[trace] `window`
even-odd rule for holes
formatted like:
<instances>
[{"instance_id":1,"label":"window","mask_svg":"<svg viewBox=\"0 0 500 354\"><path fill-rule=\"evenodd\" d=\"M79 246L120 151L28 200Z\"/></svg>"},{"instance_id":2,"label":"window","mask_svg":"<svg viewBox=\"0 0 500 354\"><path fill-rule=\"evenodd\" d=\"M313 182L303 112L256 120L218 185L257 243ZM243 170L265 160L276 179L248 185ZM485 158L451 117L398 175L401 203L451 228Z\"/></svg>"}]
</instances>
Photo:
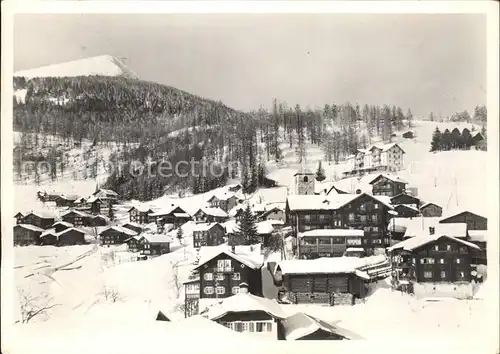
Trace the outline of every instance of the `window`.
<instances>
[{"instance_id":1,"label":"window","mask_svg":"<svg viewBox=\"0 0 500 354\"><path fill-rule=\"evenodd\" d=\"M360 215L360 221L363 223L365 223L367 219L366 215Z\"/></svg>"},{"instance_id":2,"label":"window","mask_svg":"<svg viewBox=\"0 0 500 354\"><path fill-rule=\"evenodd\" d=\"M232 294L238 294L240 291L240 287L238 286L234 286L236 287L232 287Z\"/></svg>"},{"instance_id":3,"label":"window","mask_svg":"<svg viewBox=\"0 0 500 354\"><path fill-rule=\"evenodd\" d=\"M435 259L433 258L428 258L428 263L431 264L435 264Z\"/></svg>"},{"instance_id":4,"label":"window","mask_svg":"<svg viewBox=\"0 0 500 354\"><path fill-rule=\"evenodd\" d=\"M308 177L306 176L303 177L303 182L308 182Z\"/></svg>"},{"instance_id":5,"label":"window","mask_svg":"<svg viewBox=\"0 0 500 354\"><path fill-rule=\"evenodd\" d=\"M460 253L467 253L467 247L460 247L459 250Z\"/></svg>"},{"instance_id":6,"label":"window","mask_svg":"<svg viewBox=\"0 0 500 354\"><path fill-rule=\"evenodd\" d=\"M305 221L309 223L310 221L311 223L311 215L305 215Z\"/></svg>"},{"instance_id":7,"label":"window","mask_svg":"<svg viewBox=\"0 0 500 354\"><path fill-rule=\"evenodd\" d=\"M355 216L354 213L349 213L349 217L348 215L349 219L349 221L352 221L350 222L354 221Z\"/></svg>"},{"instance_id":8,"label":"window","mask_svg":"<svg viewBox=\"0 0 500 354\"><path fill-rule=\"evenodd\" d=\"M373 239L372 243L375 244L382 244L382 240L380 239Z\"/></svg>"},{"instance_id":9,"label":"window","mask_svg":"<svg viewBox=\"0 0 500 354\"><path fill-rule=\"evenodd\" d=\"M225 278L224 274L217 274L216 276L216 280L219 281L221 281L225 279Z\"/></svg>"},{"instance_id":10,"label":"window","mask_svg":"<svg viewBox=\"0 0 500 354\"><path fill-rule=\"evenodd\" d=\"M232 279L235 280L240 280L240 273L235 273L232 275Z\"/></svg>"},{"instance_id":11,"label":"window","mask_svg":"<svg viewBox=\"0 0 500 354\"><path fill-rule=\"evenodd\" d=\"M204 292L205 294L210 295L214 293L214 291L213 287L209 286L208 286L204 288Z\"/></svg>"},{"instance_id":12,"label":"window","mask_svg":"<svg viewBox=\"0 0 500 354\"><path fill-rule=\"evenodd\" d=\"M365 204L361 204L359 208L360 211L365 211L366 209L366 205Z\"/></svg>"},{"instance_id":13,"label":"window","mask_svg":"<svg viewBox=\"0 0 500 354\"><path fill-rule=\"evenodd\" d=\"M457 258L456 261L457 264L461 264L461 259L459 258Z\"/></svg>"},{"instance_id":14,"label":"window","mask_svg":"<svg viewBox=\"0 0 500 354\"><path fill-rule=\"evenodd\" d=\"M372 214L372 220L373 222L377 222L378 220L378 215L376 214Z\"/></svg>"},{"instance_id":15,"label":"window","mask_svg":"<svg viewBox=\"0 0 500 354\"><path fill-rule=\"evenodd\" d=\"M248 322L248 331L251 332L255 332L255 323L253 322Z\"/></svg>"},{"instance_id":16,"label":"window","mask_svg":"<svg viewBox=\"0 0 500 354\"><path fill-rule=\"evenodd\" d=\"M221 295L225 293L225 288L220 286L219 285L216 289L216 293L219 295Z\"/></svg>"},{"instance_id":17,"label":"window","mask_svg":"<svg viewBox=\"0 0 500 354\"><path fill-rule=\"evenodd\" d=\"M211 273L205 273L204 276L204 280L209 281L213 280L213 274Z\"/></svg>"},{"instance_id":18,"label":"window","mask_svg":"<svg viewBox=\"0 0 500 354\"><path fill-rule=\"evenodd\" d=\"M265 322L266 327L266 331L269 332L273 331L272 330L272 323L267 322L266 324Z\"/></svg>"},{"instance_id":19,"label":"window","mask_svg":"<svg viewBox=\"0 0 500 354\"><path fill-rule=\"evenodd\" d=\"M305 225L304 228L305 231L307 231L311 230L311 226L309 225Z\"/></svg>"},{"instance_id":20,"label":"window","mask_svg":"<svg viewBox=\"0 0 500 354\"><path fill-rule=\"evenodd\" d=\"M374 209L379 209L379 204L378 203L374 203L373 207L374 205Z\"/></svg>"},{"instance_id":21,"label":"window","mask_svg":"<svg viewBox=\"0 0 500 354\"><path fill-rule=\"evenodd\" d=\"M451 250L451 245L447 244L449 245L446 245L446 250L449 251Z\"/></svg>"},{"instance_id":22,"label":"window","mask_svg":"<svg viewBox=\"0 0 500 354\"><path fill-rule=\"evenodd\" d=\"M432 271L425 271L424 274L424 278L429 279L433 277Z\"/></svg>"},{"instance_id":23,"label":"window","mask_svg":"<svg viewBox=\"0 0 500 354\"><path fill-rule=\"evenodd\" d=\"M412 264L416 264L416 259L414 258L412 258Z\"/></svg>"},{"instance_id":24,"label":"window","mask_svg":"<svg viewBox=\"0 0 500 354\"><path fill-rule=\"evenodd\" d=\"M465 277L465 273L462 271L457 271L457 278L460 279L464 278Z\"/></svg>"},{"instance_id":25,"label":"window","mask_svg":"<svg viewBox=\"0 0 500 354\"><path fill-rule=\"evenodd\" d=\"M373 226L372 229L372 231L376 232L380 231L379 230L378 226Z\"/></svg>"},{"instance_id":26,"label":"window","mask_svg":"<svg viewBox=\"0 0 500 354\"><path fill-rule=\"evenodd\" d=\"M445 263L443 258L440 258L439 260L439 264L444 264Z\"/></svg>"},{"instance_id":27,"label":"window","mask_svg":"<svg viewBox=\"0 0 500 354\"><path fill-rule=\"evenodd\" d=\"M446 278L446 271L441 271L441 274L440 275L442 279Z\"/></svg>"},{"instance_id":28,"label":"window","mask_svg":"<svg viewBox=\"0 0 500 354\"><path fill-rule=\"evenodd\" d=\"M435 251L439 251L439 245L435 245L434 248Z\"/></svg>"}]
</instances>

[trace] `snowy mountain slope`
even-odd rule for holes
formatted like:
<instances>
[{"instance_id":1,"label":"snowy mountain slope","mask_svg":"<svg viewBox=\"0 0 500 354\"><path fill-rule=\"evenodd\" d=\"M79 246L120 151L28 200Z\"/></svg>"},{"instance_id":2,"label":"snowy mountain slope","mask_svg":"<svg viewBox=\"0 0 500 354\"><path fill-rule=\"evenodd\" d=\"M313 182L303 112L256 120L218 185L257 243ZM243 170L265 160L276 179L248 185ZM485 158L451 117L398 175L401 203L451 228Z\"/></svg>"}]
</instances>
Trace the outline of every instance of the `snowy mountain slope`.
<instances>
[{"instance_id":1,"label":"snowy mountain slope","mask_svg":"<svg viewBox=\"0 0 500 354\"><path fill-rule=\"evenodd\" d=\"M119 76L131 79L138 79L138 76L121 61L113 56L106 55L99 56L88 58L31 69L18 71L14 73L14 76L30 79L36 77L62 77L85 76L95 75L108 76Z\"/></svg>"}]
</instances>

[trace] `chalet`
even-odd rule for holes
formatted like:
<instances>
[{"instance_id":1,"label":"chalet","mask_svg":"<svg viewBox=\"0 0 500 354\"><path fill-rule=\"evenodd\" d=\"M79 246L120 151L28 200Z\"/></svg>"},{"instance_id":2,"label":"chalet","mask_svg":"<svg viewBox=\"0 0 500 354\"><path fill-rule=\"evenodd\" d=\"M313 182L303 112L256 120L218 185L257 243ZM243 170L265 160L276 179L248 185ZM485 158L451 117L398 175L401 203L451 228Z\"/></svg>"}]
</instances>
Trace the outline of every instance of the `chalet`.
<instances>
[{"instance_id":1,"label":"chalet","mask_svg":"<svg viewBox=\"0 0 500 354\"><path fill-rule=\"evenodd\" d=\"M229 217L227 213L223 210L219 208L205 208L207 207L199 209L194 215L194 218L196 222L207 223L211 223L215 222L218 223L222 223L226 221Z\"/></svg>"},{"instance_id":2,"label":"chalet","mask_svg":"<svg viewBox=\"0 0 500 354\"><path fill-rule=\"evenodd\" d=\"M417 209L420 207L421 203L420 199L404 191L404 192L401 193L393 197L391 197L391 203L393 206L400 205L410 205Z\"/></svg>"},{"instance_id":3,"label":"chalet","mask_svg":"<svg viewBox=\"0 0 500 354\"><path fill-rule=\"evenodd\" d=\"M295 304L310 304L339 305L343 304L350 305L354 304L356 298L364 298L366 291L366 282L372 279L367 270L381 267L385 277L390 268L385 256L372 256L363 258L351 257L319 258L311 260L287 260L277 263L272 273L275 285L281 288L280 292L282 301L288 301Z\"/></svg>"},{"instance_id":4,"label":"chalet","mask_svg":"<svg viewBox=\"0 0 500 354\"><path fill-rule=\"evenodd\" d=\"M127 245L127 249L129 252L133 252L136 253L142 251L144 242L141 242L143 236L139 235L137 235L129 238L124 241Z\"/></svg>"},{"instance_id":5,"label":"chalet","mask_svg":"<svg viewBox=\"0 0 500 354\"><path fill-rule=\"evenodd\" d=\"M16 220L16 224L21 224L23 223L24 215L20 212L19 212L15 214L14 217Z\"/></svg>"},{"instance_id":6,"label":"chalet","mask_svg":"<svg viewBox=\"0 0 500 354\"><path fill-rule=\"evenodd\" d=\"M200 315L228 328L237 332L246 332L258 334L264 338L275 339L279 339L278 323L286 317L286 315L278 303L274 300L269 299L253 295L249 293L246 284L242 283L239 287L239 293L223 299L201 311Z\"/></svg>"},{"instance_id":7,"label":"chalet","mask_svg":"<svg viewBox=\"0 0 500 354\"><path fill-rule=\"evenodd\" d=\"M175 204L171 204L170 206L162 209L156 212L149 214L150 218L150 222L156 221L156 224L161 232L164 228L165 224L170 224L174 225L179 226L190 220L191 220L191 216L181 208Z\"/></svg>"},{"instance_id":8,"label":"chalet","mask_svg":"<svg viewBox=\"0 0 500 354\"><path fill-rule=\"evenodd\" d=\"M260 240L260 241L264 246L268 246L270 244L270 240L272 236L275 229L272 222L270 221L265 220L265 221L258 222L256 225L257 229L257 235L259 236Z\"/></svg>"},{"instance_id":9,"label":"chalet","mask_svg":"<svg viewBox=\"0 0 500 354\"><path fill-rule=\"evenodd\" d=\"M368 183L372 185L372 195L379 195L393 197L397 196L405 191L407 182L396 176L392 176L387 174L381 174Z\"/></svg>"},{"instance_id":10,"label":"chalet","mask_svg":"<svg viewBox=\"0 0 500 354\"><path fill-rule=\"evenodd\" d=\"M139 234L145 230L145 227L144 227L139 224L133 222L129 222L122 225L121 226L125 228L127 228L134 231L138 234Z\"/></svg>"},{"instance_id":11,"label":"chalet","mask_svg":"<svg viewBox=\"0 0 500 354\"><path fill-rule=\"evenodd\" d=\"M228 191L236 193L237 192L241 190L242 188L241 184L232 184L227 186L228 190Z\"/></svg>"},{"instance_id":12,"label":"chalet","mask_svg":"<svg viewBox=\"0 0 500 354\"><path fill-rule=\"evenodd\" d=\"M393 241L396 240L402 241L406 233L407 229L411 229L410 233L414 235L418 232L428 229L430 226L435 227L436 224L439 224L439 217L429 217L425 218L421 216L420 217L414 218L392 217L388 223L388 230L390 231Z\"/></svg>"},{"instance_id":13,"label":"chalet","mask_svg":"<svg viewBox=\"0 0 500 354\"><path fill-rule=\"evenodd\" d=\"M48 229L43 232L40 236L40 243L42 246L51 245L57 245L58 243L58 235L57 237L58 231L57 233L55 229Z\"/></svg>"},{"instance_id":14,"label":"chalet","mask_svg":"<svg viewBox=\"0 0 500 354\"><path fill-rule=\"evenodd\" d=\"M280 321L278 325L282 339L287 340L357 340L363 338L358 335L334 324L328 323L304 313L299 312Z\"/></svg>"},{"instance_id":15,"label":"chalet","mask_svg":"<svg viewBox=\"0 0 500 354\"><path fill-rule=\"evenodd\" d=\"M109 209L110 205L107 201L93 196L88 199L85 204L85 209L87 209L93 214L97 214L101 213L101 209L103 209L107 207Z\"/></svg>"},{"instance_id":16,"label":"chalet","mask_svg":"<svg viewBox=\"0 0 500 354\"><path fill-rule=\"evenodd\" d=\"M413 139L414 137L414 133L410 131L403 133L403 138L408 139Z\"/></svg>"},{"instance_id":17,"label":"chalet","mask_svg":"<svg viewBox=\"0 0 500 354\"><path fill-rule=\"evenodd\" d=\"M425 236L444 235L466 240L469 238L467 224L465 223L451 223L447 224L433 223L429 223L428 227L423 227L418 221L408 226L404 235L404 239L425 235Z\"/></svg>"},{"instance_id":18,"label":"chalet","mask_svg":"<svg viewBox=\"0 0 500 354\"><path fill-rule=\"evenodd\" d=\"M51 227L55 220L53 216L46 214L45 214L38 212L31 212L27 214L22 218L22 224L28 224L36 226L43 229L47 229Z\"/></svg>"},{"instance_id":19,"label":"chalet","mask_svg":"<svg viewBox=\"0 0 500 354\"><path fill-rule=\"evenodd\" d=\"M127 228L119 226L110 226L99 233L100 240L101 244L105 245L116 244L122 244L131 237L137 235L136 232Z\"/></svg>"},{"instance_id":20,"label":"chalet","mask_svg":"<svg viewBox=\"0 0 500 354\"><path fill-rule=\"evenodd\" d=\"M246 283L248 288L248 292L257 296L262 296L262 282L261 269L263 265L263 257L259 258L246 254L234 253L228 250L222 249L214 252L207 258L201 259L199 263L194 269L199 275L199 290L198 299L220 299L229 297L240 292L240 284Z\"/></svg>"},{"instance_id":21,"label":"chalet","mask_svg":"<svg viewBox=\"0 0 500 354\"><path fill-rule=\"evenodd\" d=\"M322 196L318 195L306 196L289 196L287 200L286 211L286 224L291 227L294 233L307 231L317 229L350 229L363 230L364 234L362 246L368 255L373 254L375 248L384 248L389 246L389 239L387 231L387 227L388 211L393 208L390 204L388 198L381 196L374 196L364 193L360 194L342 194L330 196Z\"/></svg>"},{"instance_id":22,"label":"chalet","mask_svg":"<svg viewBox=\"0 0 500 354\"><path fill-rule=\"evenodd\" d=\"M37 226L29 224L16 224L13 229L13 237L14 245L24 245L39 244L41 235L45 230Z\"/></svg>"},{"instance_id":23,"label":"chalet","mask_svg":"<svg viewBox=\"0 0 500 354\"><path fill-rule=\"evenodd\" d=\"M90 226L94 227L99 226L105 226L109 223L109 219L106 217L102 215L94 215L89 221Z\"/></svg>"},{"instance_id":24,"label":"chalet","mask_svg":"<svg viewBox=\"0 0 500 354\"><path fill-rule=\"evenodd\" d=\"M77 245L81 245L86 243L85 238L85 232L82 231L75 228L69 228L67 229L62 231L58 233L57 232L58 241L58 245L60 246Z\"/></svg>"},{"instance_id":25,"label":"chalet","mask_svg":"<svg viewBox=\"0 0 500 354\"><path fill-rule=\"evenodd\" d=\"M466 223L468 230L487 230L487 218L471 212L469 211L463 211L456 214L450 215L440 220L440 223L444 224L445 223Z\"/></svg>"},{"instance_id":26,"label":"chalet","mask_svg":"<svg viewBox=\"0 0 500 354\"><path fill-rule=\"evenodd\" d=\"M73 224L76 227L92 226L92 220L94 216L85 212L77 210L71 210L61 215L62 216L62 220L69 223Z\"/></svg>"},{"instance_id":27,"label":"chalet","mask_svg":"<svg viewBox=\"0 0 500 354\"><path fill-rule=\"evenodd\" d=\"M472 296L471 272L472 250L479 250L478 246L470 242L440 233L413 237L388 248L391 259L393 286L398 289L420 296L438 295L462 297Z\"/></svg>"},{"instance_id":28,"label":"chalet","mask_svg":"<svg viewBox=\"0 0 500 354\"><path fill-rule=\"evenodd\" d=\"M403 167L403 157L404 151L397 143L391 143L381 146L373 145L367 149L358 149L357 153L348 157L348 163L351 170L344 173L345 176L352 175L361 175L371 173L377 171L400 171Z\"/></svg>"},{"instance_id":29,"label":"chalet","mask_svg":"<svg viewBox=\"0 0 500 354\"><path fill-rule=\"evenodd\" d=\"M263 221L270 220L274 220L285 221L285 214L284 209L276 206L264 212L260 215L260 219Z\"/></svg>"},{"instance_id":30,"label":"chalet","mask_svg":"<svg viewBox=\"0 0 500 354\"><path fill-rule=\"evenodd\" d=\"M221 224L214 222L216 223L203 223L197 224L193 231L193 247L198 248L204 246L216 246L220 245L224 243L225 229Z\"/></svg>"},{"instance_id":31,"label":"chalet","mask_svg":"<svg viewBox=\"0 0 500 354\"><path fill-rule=\"evenodd\" d=\"M154 213L154 212L151 207L143 206L134 206L128 210L130 222L134 223L143 224L147 224L154 221L153 217L148 216Z\"/></svg>"},{"instance_id":32,"label":"chalet","mask_svg":"<svg viewBox=\"0 0 500 354\"><path fill-rule=\"evenodd\" d=\"M91 195L95 196L93 197L100 198L106 200L113 200L115 202L120 198L119 194L112 190L108 189L99 189Z\"/></svg>"},{"instance_id":33,"label":"chalet","mask_svg":"<svg viewBox=\"0 0 500 354\"><path fill-rule=\"evenodd\" d=\"M169 253L170 251L170 237L163 234L147 234L143 235L139 242L142 246L141 254L149 257L158 256Z\"/></svg>"},{"instance_id":34,"label":"chalet","mask_svg":"<svg viewBox=\"0 0 500 354\"><path fill-rule=\"evenodd\" d=\"M72 207L74 203L80 197L73 195L60 195L55 201L57 207Z\"/></svg>"},{"instance_id":35,"label":"chalet","mask_svg":"<svg viewBox=\"0 0 500 354\"><path fill-rule=\"evenodd\" d=\"M416 217L420 215L420 213L419 209L418 209L412 205L404 204L399 204L395 206L394 205L394 209L397 213L399 217L407 218L411 218Z\"/></svg>"},{"instance_id":36,"label":"chalet","mask_svg":"<svg viewBox=\"0 0 500 354\"><path fill-rule=\"evenodd\" d=\"M342 257L349 247L361 247L364 234L364 230L340 229L316 229L299 233L299 244L298 251L300 259L314 259L324 257Z\"/></svg>"},{"instance_id":37,"label":"chalet","mask_svg":"<svg viewBox=\"0 0 500 354\"><path fill-rule=\"evenodd\" d=\"M242 198L239 197L234 193L223 191L217 191L208 201L211 208L219 208L227 212L231 209L235 207L238 203L242 201Z\"/></svg>"},{"instance_id":38,"label":"chalet","mask_svg":"<svg viewBox=\"0 0 500 354\"><path fill-rule=\"evenodd\" d=\"M56 233L58 233L69 228L73 227L74 225L68 222L63 221L59 221L50 226L54 228Z\"/></svg>"},{"instance_id":39,"label":"chalet","mask_svg":"<svg viewBox=\"0 0 500 354\"><path fill-rule=\"evenodd\" d=\"M78 208L82 209L87 207L87 202L85 198L81 197L79 197L73 202L73 206L76 208Z\"/></svg>"},{"instance_id":40,"label":"chalet","mask_svg":"<svg viewBox=\"0 0 500 354\"><path fill-rule=\"evenodd\" d=\"M436 204L431 202L428 202L423 204L420 208L420 212L423 217L440 217L442 216L443 208L440 206Z\"/></svg>"},{"instance_id":41,"label":"chalet","mask_svg":"<svg viewBox=\"0 0 500 354\"><path fill-rule=\"evenodd\" d=\"M156 318L156 321L161 321L170 322L170 320L162 311L158 311Z\"/></svg>"}]
</instances>

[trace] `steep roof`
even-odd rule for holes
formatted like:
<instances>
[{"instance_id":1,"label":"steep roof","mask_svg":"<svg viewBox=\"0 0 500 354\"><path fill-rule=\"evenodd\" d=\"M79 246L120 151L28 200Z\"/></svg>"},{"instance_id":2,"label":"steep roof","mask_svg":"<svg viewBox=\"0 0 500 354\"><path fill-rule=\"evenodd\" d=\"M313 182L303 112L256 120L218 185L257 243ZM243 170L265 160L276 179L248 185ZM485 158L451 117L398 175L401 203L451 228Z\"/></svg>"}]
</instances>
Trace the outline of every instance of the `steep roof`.
<instances>
[{"instance_id":1,"label":"steep roof","mask_svg":"<svg viewBox=\"0 0 500 354\"><path fill-rule=\"evenodd\" d=\"M393 207L396 209L397 208L405 208L409 209L418 213L419 212L421 211L417 208L411 205L407 204L399 204Z\"/></svg>"},{"instance_id":2,"label":"steep roof","mask_svg":"<svg viewBox=\"0 0 500 354\"><path fill-rule=\"evenodd\" d=\"M290 210L336 210L350 203L363 196L367 196L378 201L386 206L390 209L394 209L390 203L390 198L383 196L375 196L365 193L359 194L341 194L324 196L320 195L295 195L289 196L287 200Z\"/></svg>"},{"instance_id":3,"label":"steep roof","mask_svg":"<svg viewBox=\"0 0 500 354\"><path fill-rule=\"evenodd\" d=\"M31 231L44 232L45 230L34 225L28 224L18 224L13 227L20 227Z\"/></svg>"},{"instance_id":4,"label":"steep roof","mask_svg":"<svg viewBox=\"0 0 500 354\"><path fill-rule=\"evenodd\" d=\"M53 236L57 237L57 233L54 228L50 228L52 229L45 230L40 236L41 238L44 237L52 235Z\"/></svg>"},{"instance_id":5,"label":"steep roof","mask_svg":"<svg viewBox=\"0 0 500 354\"><path fill-rule=\"evenodd\" d=\"M399 249L410 251L430 243L438 240L441 238L446 238L457 242L478 250L480 249L478 246L470 242L462 240L458 238L453 237L440 234L435 234L433 235L428 235L413 237L407 239L394 245L394 246L388 248L388 251Z\"/></svg>"},{"instance_id":6,"label":"steep roof","mask_svg":"<svg viewBox=\"0 0 500 354\"><path fill-rule=\"evenodd\" d=\"M134 209L138 210L140 212L153 212L153 209L150 207L146 205L138 205L130 208L127 212L130 212Z\"/></svg>"},{"instance_id":7,"label":"steep roof","mask_svg":"<svg viewBox=\"0 0 500 354\"><path fill-rule=\"evenodd\" d=\"M467 237L467 223L438 223L432 224L432 222L427 226L422 228L422 224L416 223L411 224L406 230L404 238L413 237L429 235L430 233L429 227L434 227L434 235L460 237Z\"/></svg>"},{"instance_id":8,"label":"steep roof","mask_svg":"<svg viewBox=\"0 0 500 354\"><path fill-rule=\"evenodd\" d=\"M301 237L349 237L364 236L364 230L342 229L314 229L316 230L311 230L299 233L298 236Z\"/></svg>"},{"instance_id":9,"label":"steep roof","mask_svg":"<svg viewBox=\"0 0 500 354\"><path fill-rule=\"evenodd\" d=\"M197 269L218 256L224 254L229 257L234 259L239 262L247 266L252 269L260 269L263 265L263 257L256 257L249 254L240 254L234 253L221 247L218 249L205 259L201 259L198 265L193 269Z\"/></svg>"},{"instance_id":10,"label":"steep roof","mask_svg":"<svg viewBox=\"0 0 500 354\"><path fill-rule=\"evenodd\" d=\"M407 182L400 177L398 176L385 173L381 173L368 183L371 184L372 184L382 178L385 178L391 181L401 183L408 184L408 182Z\"/></svg>"},{"instance_id":11,"label":"steep roof","mask_svg":"<svg viewBox=\"0 0 500 354\"><path fill-rule=\"evenodd\" d=\"M328 323L304 313L300 313L300 312L286 318L282 323L286 340L297 340L318 331L322 331L342 336L345 339L350 340L363 339L359 335L333 324Z\"/></svg>"},{"instance_id":12,"label":"steep roof","mask_svg":"<svg viewBox=\"0 0 500 354\"><path fill-rule=\"evenodd\" d=\"M58 238L63 235L71 231L76 231L82 234L86 234L86 232L80 229L72 227L64 230L56 234L56 235Z\"/></svg>"},{"instance_id":13,"label":"steep roof","mask_svg":"<svg viewBox=\"0 0 500 354\"><path fill-rule=\"evenodd\" d=\"M223 227L222 225L216 222L212 222L214 223L201 223L197 224L193 227L193 231L207 231L211 229L217 225Z\"/></svg>"},{"instance_id":14,"label":"steep roof","mask_svg":"<svg viewBox=\"0 0 500 354\"><path fill-rule=\"evenodd\" d=\"M33 215L41 219L54 219L54 215L46 212L32 211L31 211L23 216L26 217L30 215Z\"/></svg>"},{"instance_id":15,"label":"steep roof","mask_svg":"<svg viewBox=\"0 0 500 354\"><path fill-rule=\"evenodd\" d=\"M263 297L259 297L249 293L239 293L224 299L209 307L204 311L199 314L212 320L216 320L224 316L229 313L237 313L255 311L262 311L267 313L275 319L282 319L286 317L286 315L278 303L274 300L268 299Z\"/></svg>"},{"instance_id":16,"label":"steep roof","mask_svg":"<svg viewBox=\"0 0 500 354\"><path fill-rule=\"evenodd\" d=\"M469 213L476 216L481 217L486 219L486 217L470 211L468 210L459 210L461 211L456 211L452 213L449 213L441 218L440 223L449 219L465 213Z\"/></svg>"},{"instance_id":17,"label":"steep roof","mask_svg":"<svg viewBox=\"0 0 500 354\"><path fill-rule=\"evenodd\" d=\"M179 208L185 212L184 209L180 208L181 207L177 205L172 203L168 206L164 207L161 209L155 212L150 214L150 216L165 216L171 214L175 209Z\"/></svg>"},{"instance_id":18,"label":"steep roof","mask_svg":"<svg viewBox=\"0 0 500 354\"><path fill-rule=\"evenodd\" d=\"M53 227L59 225L70 227L71 227L75 226L71 223L63 221L59 221L55 222L52 226Z\"/></svg>"},{"instance_id":19,"label":"steep roof","mask_svg":"<svg viewBox=\"0 0 500 354\"><path fill-rule=\"evenodd\" d=\"M120 195L116 192L112 190L108 189L104 189L100 188L99 190L93 193L93 195L95 195L101 192L106 193L104 194L114 196L118 196Z\"/></svg>"},{"instance_id":20,"label":"steep roof","mask_svg":"<svg viewBox=\"0 0 500 354\"><path fill-rule=\"evenodd\" d=\"M420 210L422 210L422 209L431 205L437 206L438 207L442 209L442 206L439 205L435 203L431 202L428 202L424 203L421 207L420 205Z\"/></svg>"},{"instance_id":21,"label":"steep roof","mask_svg":"<svg viewBox=\"0 0 500 354\"><path fill-rule=\"evenodd\" d=\"M143 234L142 233L141 238L143 237L150 243L164 243L171 242L171 237L165 234Z\"/></svg>"},{"instance_id":22,"label":"steep roof","mask_svg":"<svg viewBox=\"0 0 500 354\"><path fill-rule=\"evenodd\" d=\"M63 217L72 213L76 214L82 217L87 217L94 218L94 216L93 215L82 211L71 209L61 215Z\"/></svg>"},{"instance_id":23,"label":"steep roof","mask_svg":"<svg viewBox=\"0 0 500 354\"><path fill-rule=\"evenodd\" d=\"M136 236L137 234L138 233L134 231L125 227L114 225L115 226L111 226L107 227L100 232L100 234L101 234L111 229L125 234L129 236Z\"/></svg>"},{"instance_id":24,"label":"steep roof","mask_svg":"<svg viewBox=\"0 0 500 354\"><path fill-rule=\"evenodd\" d=\"M274 230L273 224L270 222L266 220L267 221L262 221L257 223L256 225L257 229L257 234L261 234L262 235L271 234Z\"/></svg>"},{"instance_id":25,"label":"steep roof","mask_svg":"<svg viewBox=\"0 0 500 354\"><path fill-rule=\"evenodd\" d=\"M200 210L207 215L213 216L216 217L228 217L228 214L223 210L219 208L216 208L204 207L200 209L199 208L198 213Z\"/></svg>"}]
</instances>

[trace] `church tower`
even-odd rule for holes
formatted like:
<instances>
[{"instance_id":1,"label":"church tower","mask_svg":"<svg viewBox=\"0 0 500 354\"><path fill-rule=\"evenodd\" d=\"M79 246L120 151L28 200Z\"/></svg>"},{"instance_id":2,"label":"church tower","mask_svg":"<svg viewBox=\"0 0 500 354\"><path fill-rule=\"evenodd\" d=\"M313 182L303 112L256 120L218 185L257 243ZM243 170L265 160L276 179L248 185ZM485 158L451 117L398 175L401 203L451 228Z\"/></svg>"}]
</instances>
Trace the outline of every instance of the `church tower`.
<instances>
[{"instance_id":1,"label":"church tower","mask_svg":"<svg viewBox=\"0 0 500 354\"><path fill-rule=\"evenodd\" d=\"M315 187L315 174L307 168L302 167L299 171L295 173L294 178L294 195L314 195Z\"/></svg>"}]
</instances>

